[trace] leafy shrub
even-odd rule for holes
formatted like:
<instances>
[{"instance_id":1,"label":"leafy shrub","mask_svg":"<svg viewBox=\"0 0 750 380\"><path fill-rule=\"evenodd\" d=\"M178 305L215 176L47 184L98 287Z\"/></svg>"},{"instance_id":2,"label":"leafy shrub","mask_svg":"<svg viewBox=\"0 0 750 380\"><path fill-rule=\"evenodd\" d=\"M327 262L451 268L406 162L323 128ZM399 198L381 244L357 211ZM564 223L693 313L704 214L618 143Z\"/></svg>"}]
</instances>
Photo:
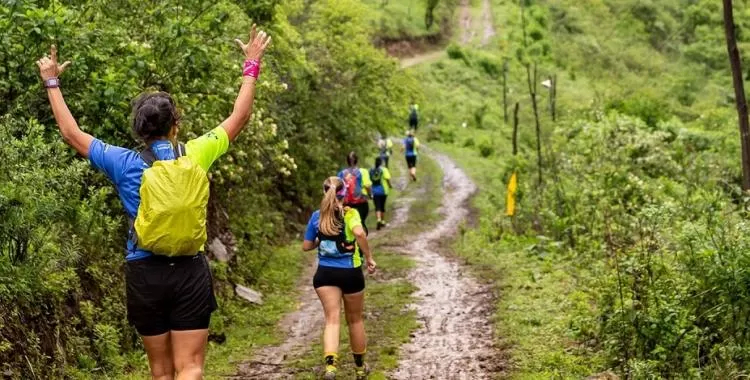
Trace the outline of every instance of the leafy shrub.
<instances>
[{"instance_id":1,"label":"leafy shrub","mask_svg":"<svg viewBox=\"0 0 750 380\"><path fill-rule=\"evenodd\" d=\"M660 121L664 121L670 118L672 113L669 105L666 101L657 99L646 95L639 95L623 99L619 99L611 101L607 104L606 109L608 111L614 110L620 113L636 117L642 120L650 127L656 127Z\"/></svg>"},{"instance_id":2,"label":"leafy shrub","mask_svg":"<svg viewBox=\"0 0 750 380\"><path fill-rule=\"evenodd\" d=\"M452 43L446 49L447 54L450 59L467 61L467 57L464 51L459 45Z\"/></svg>"},{"instance_id":3,"label":"leafy shrub","mask_svg":"<svg viewBox=\"0 0 750 380\"><path fill-rule=\"evenodd\" d=\"M485 158L489 157L493 155L495 151L495 149L492 143L493 142L487 141L489 140L484 140L478 144L478 149L481 156Z\"/></svg>"},{"instance_id":4,"label":"leafy shrub","mask_svg":"<svg viewBox=\"0 0 750 380\"><path fill-rule=\"evenodd\" d=\"M456 139L456 135L454 130L450 129L442 128L433 128L428 130L426 137L426 141L437 141L447 143L454 143Z\"/></svg>"}]
</instances>

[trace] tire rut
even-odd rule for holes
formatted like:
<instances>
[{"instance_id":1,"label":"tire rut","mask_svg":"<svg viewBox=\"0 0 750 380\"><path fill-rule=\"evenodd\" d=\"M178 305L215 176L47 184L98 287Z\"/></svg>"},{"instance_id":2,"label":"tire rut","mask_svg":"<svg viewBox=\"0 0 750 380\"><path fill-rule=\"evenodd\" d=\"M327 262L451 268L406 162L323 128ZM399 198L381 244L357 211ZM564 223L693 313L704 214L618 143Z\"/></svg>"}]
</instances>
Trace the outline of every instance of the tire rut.
<instances>
[{"instance_id":1,"label":"tire rut","mask_svg":"<svg viewBox=\"0 0 750 380\"><path fill-rule=\"evenodd\" d=\"M402 347L399 365L390 378L401 379L490 379L502 372L504 360L500 358L494 344L492 324L489 319L492 312L493 296L489 286L478 281L457 261L443 256L438 252L440 243L454 235L460 224L466 220L469 214L468 202L477 187L457 165L444 154L430 152L430 156L439 164L444 174L443 186L444 194L440 209L443 219L433 228L417 236L406 248L406 253L413 257L417 264L408 278L419 289L415 294L419 301L410 306L416 311L422 327L412 334L412 340Z\"/></svg>"}]
</instances>

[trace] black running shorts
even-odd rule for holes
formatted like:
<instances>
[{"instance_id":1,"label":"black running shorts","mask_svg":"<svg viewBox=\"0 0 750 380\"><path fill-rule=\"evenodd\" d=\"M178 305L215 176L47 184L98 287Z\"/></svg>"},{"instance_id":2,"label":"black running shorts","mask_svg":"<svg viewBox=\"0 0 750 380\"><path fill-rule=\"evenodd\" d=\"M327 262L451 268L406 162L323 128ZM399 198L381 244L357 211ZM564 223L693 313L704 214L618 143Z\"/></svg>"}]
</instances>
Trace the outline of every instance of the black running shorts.
<instances>
[{"instance_id":1,"label":"black running shorts","mask_svg":"<svg viewBox=\"0 0 750 380\"><path fill-rule=\"evenodd\" d=\"M410 169L416 167L417 161L417 156L406 156L406 160L408 168Z\"/></svg>"},{"instance_id":2,"label":"black running shorts","mask_svg":"<svg viewBox=\"0 0 750 380\"><path fill-rule=\"evenodd\" d=\"M352 294L360 292L365 289L365 282L363 273L361 267L357 268L336 268L332 267L318 266L318 267L313 279L313 285L316 289L320 287L328 286L332 286L340 288L343 294Z\"/></svg>"},{"instance_id":3,"label":"black running shorts","mask_svg":"<svg viewBox=\"0 0 750 380\"><path fill-rule=\"evenodd\" d=\"M387 197L386 195L373 195L373 200L375 207L376 212L385 212L385 208Z\"/></svg>"},{"instance_id":4,"label":"black running shorts","mask_svg":"<svg viewBox=\"0 0 750 380\"><path fill-rule=\"evenodd\" d=\"M195 256L170 257L162 256L152 256L144 259L126 262L126 284L128 320L142 336L160 335L171 330L199 330L208 328L211 314L217 307L209 266L205 256L200 254Z\"/></svg>"}]
</instances>

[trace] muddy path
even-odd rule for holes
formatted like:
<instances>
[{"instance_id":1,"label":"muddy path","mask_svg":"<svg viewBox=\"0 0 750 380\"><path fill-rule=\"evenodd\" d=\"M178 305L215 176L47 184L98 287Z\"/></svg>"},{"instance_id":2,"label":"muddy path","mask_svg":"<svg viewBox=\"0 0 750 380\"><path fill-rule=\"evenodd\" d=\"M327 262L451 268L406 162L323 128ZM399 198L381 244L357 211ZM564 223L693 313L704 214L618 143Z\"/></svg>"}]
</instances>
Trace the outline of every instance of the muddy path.
<instances>
[{"instance_id":1,"label":"muddy path","mask_svg":"<svg viewBox=\"0 0 750 380\"><path fill-rule=\"evenodd\" d=\"M416 311L422 327L413 333L412 340L401 348L401 359L397 370L392 373L390 379L487 379L495 377L503 368L503 362L494 346L493 329L490 319L493 305L493 296L489 286L478 281L456 260L445 256L440 252L445 242L456 234L459 227L469 216L469 199L476 190L476 186L460 168L445 155L430 151L430 156L436 161L444 173L443 188L444 193L440 209L443 219L433 228L418 235L403 251L418 263L409 276L409 280L420 289L415 294L418 301L410 306Z\"/></svg>"},{"instance_id":2,"label":"muddy path","mask_svg":"<svg viewBox=\"0 0 750 380\"><path fill-rule=\"evenodd\" d=\"M296 310L285 315L279 324L279 328L284 334L284 341L277 345L263 347L254 354L252 359L240 364L237 374L226 378L235 380L256 379L288 379L294 377L294 374L301 370L287 367L286 364L296 358L302 357L315 341L319 339L324 326L323 310L316 293L312 286L312 279L317 267L313 264L304 272L297 286L300 296ZM383 232L399 227L407 221L411 204L415 201L413 197L399 197L393 204L393 212L386 230L378 231L372 230L369 239L375 239ZM402 191L407 187L409 181L407 167L399 160L395 160L400 169L400 175L393 185L397 190Z\"/></svg>"}]
</instances>

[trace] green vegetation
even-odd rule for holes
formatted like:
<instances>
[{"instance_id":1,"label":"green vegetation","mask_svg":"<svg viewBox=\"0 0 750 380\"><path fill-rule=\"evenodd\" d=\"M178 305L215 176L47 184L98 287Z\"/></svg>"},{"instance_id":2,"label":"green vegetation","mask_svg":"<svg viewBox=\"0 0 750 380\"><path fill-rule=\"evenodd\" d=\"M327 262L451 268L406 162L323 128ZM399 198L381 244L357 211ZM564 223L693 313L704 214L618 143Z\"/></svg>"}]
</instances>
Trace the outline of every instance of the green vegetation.
<instances>
[{"instance_id":1,"label":"green vegetation","mask_svg":"<svg viewBox=\"0 0 750 380\"><path fill-rule=\"evenodd\" d=\"M392 41L406 39L428 38L439 39L450 30L453 22L452 18L456 0L362 0L369 8L371 26L378 40L388 40Z\"/></svg>"},{"instance_id":2,"label":"green vegetation","mask_svg":"<svg viewBox=\"0 0 750 380\"><path fill-rule=\"evenodd\" d=\"M80 378L100 378L143 370L145 359L138 338L126 322L122 268L126 225L120 204L110 184L62 144L33 63L56 42L62 59L74 61L63 77L63 94L82 128L108 143L138 148L128 129L129 101L142 91L160 89L172 92L182 113L181 139L189 139L216 126L230 111L239 85L241 56L231 40L246 36L253 19L274 36L274 43L266 57L257 95L253 121L211 173L210 238L218 238L237 253L228 264L213 264L222 307L212 321L212 333L227 336L227 347L214 347L209 356L226 354L235 359L248 346L270 340L273 322L288 306L291 295L283 291L300 270L291 253L278 254L275 245L285 245L315 204L322 179L339 168L347 151L365 147L372 130L388 131L402 124L398 113L414 91L414 81L397 70L397 63L372 46L366 20L367 7L354 0L232 2L228 1L163 1L156 3L123 0L111 2L0 2L0 130L0 290L0 373L12 378L61 378L66 374ZM246 305L232 295L233 283L266 290L268 303L262 307ZM248 339L235 346L239 336Z\"/></svg>"},{"instance_id":3,"label":"green vegetation","mask_svg":"<svg viewBox=\"0 0 750 380\"><path fill-rule=\"evenodd\" d=\"M496 327L502 345L509 350L515 379L579 378L609 370L630 378L732 378L749 374L746 325L750 314L747 301L746 197L740 189L739 142L719 4L711 1L596 1L524 0L528 45L524 47L519 2L493 1L499 36L485 51L451 45L448 59L414 70L431 101L422 106L432 125L427 136L434 146L449 152L469 171L482 190L474 201L480 215L477 228L465 231L455 249L487 278L491 277L502 295L497 304ZM536 139L525 65L538 66L538 83L556 73L558 122L553 124L548 111L548 91L537 83L542 135L543 182L537 182ZM502 105L502 67L508 61L510 113L515 102L520 102L519 155L511 156L512 113L505 123ZM505 216L505 187L513 170L520 174L518 214L512 219ZM741 50L747 58L748 50L746 4L735 2Z\"/></svg>"},{"instance_id":4,"label":"green vegetation","mask_svg":"<svg viewBox=\"0 0 750 380\"><path fill-rule=\"evenodd\" d=\"M0 373L9 378L140 378L147 367L137 334L126 324L121 252L126 226L117 196L103 176L94 173L61 142L32 63L55 41L63 58L75 62L63 77L63 92L83 129L110 143L136 148L127 128L130 99L145 90L163 89L175 95L183 115L183 138L192 138L216 125L230 111L238 83L240 57L230 40L245 35L254 20L274 35L274 44L265 61L252 123L211 175L210 234L237 252L229 263L212 262L221 308L212 321L213 342L209 354L209 378L232 374L236 362L248 357L257 346L279 341L276 321L295 304L294 284L306 264L290 241L318 200L321 179L340 168L346 151L372 149L368 136L403 129L406 103L414 96L422 106L424 140L453 156L479 184L476 223L462 229L454 250L499 291L493 328L511 359L510 377L521 379L581 378L610 370L629 379L680 378L692 379L733 378L750 376L749 199L740 187L739 146L719 3L713 0L492 0L497 35L486 47L450 45L446 59L405 72L371 44L405 40L433 40L450 30L456 1L367 0L259 1L163 1L156 4L122 0L106 2L1 2L0 10L0 213ZM367 312L374 378L381 378L396 365L400 347L416 327L414 311L404 311L414 289L404 277L413 263L391 248L438 219L440 171L430 160L421 160L419 184L400 196L416 196L407 227L387 232L373 242L382 271L369 282ZM736 23L746 71L750 78L750 6L736 0ZM263 306L247 306L232 295L234 284L250 285L266 294ZM510 114L516 101L520 107L518 155L511 155L512 116L502 109L505 73ZM505 189L512 172L519 173L518 209L512 218L505 216ZM556 76L556 123L549 115L550 94L540 81ZM317 344L292 367L307 370L321 361ZM473 1L471 31L480 30L481 3ZM529 90L535 90L540 118L537 134Z\"/></svg>"}]
</instances>

